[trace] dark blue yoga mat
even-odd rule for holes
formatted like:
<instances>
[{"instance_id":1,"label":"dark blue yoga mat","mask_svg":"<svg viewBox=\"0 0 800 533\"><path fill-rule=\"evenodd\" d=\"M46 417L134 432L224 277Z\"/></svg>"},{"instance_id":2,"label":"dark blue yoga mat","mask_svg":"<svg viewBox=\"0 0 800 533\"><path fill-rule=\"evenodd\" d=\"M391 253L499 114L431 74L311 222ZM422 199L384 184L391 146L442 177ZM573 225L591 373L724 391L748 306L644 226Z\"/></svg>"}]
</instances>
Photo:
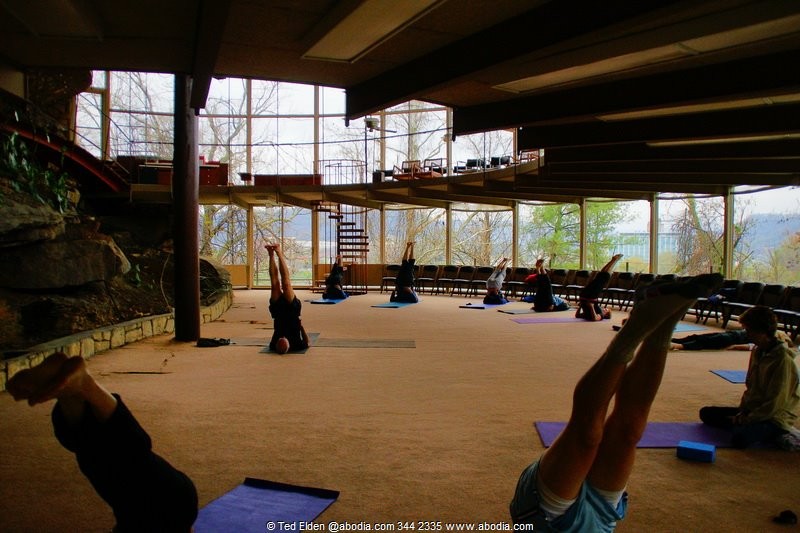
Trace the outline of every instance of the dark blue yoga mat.
<instances>
[{"instance_id":1,"label":"dark blue yoga mat","mask_svg":"<svg viewBox=\"0 0 800 533\"><path fill-rule=\"evenodd\" d=\"M732 383L739 384L745 383L746 375L747 372L744 370L709 370L713 373Z\"/></svg>"},{"instance_id":2,"label":"dark blue yoga mat","mask_svg":"<svg viewBox=\"0 0 800 533\"><path fill-rule=\"evenodd\" d=\"M681 440L712 444L718 447L725 448L731 446L731 433L724 429L711 427L699 422L649 422L637 447L642 448L676 448ZM544 422L536 421L535 425L544 446L549 447L567 424L564 422Z\"/></svg>"},{"instance_id":3,"label":"dark blue yoga mat","mask_svg":"<svg viewBox=\"0 0 800 533\"><path fill-rule=\"evenodd\" d=\"M248 533L263 533L270 530L268 523L285 522L282 529L275 523L274 531L298 531L296 523L313 521L338 498L340 492L331 490L298 486L246 477L244 483L211 502L200 510L194 526L194 533L214 533L225 532Z\"/></svg>"},{"instance_id":4,"label":"dark blue yoga mat","mask_svg":"<svg viewBox=\"0 0 800 533\"><path fill-rule=\"evenodd\" d=\"M345 299L331 299L319 298L321 299L316 299L308 301L312 304L316 304L331 305L339 303L345 301Z\"/></svg>"}]
</instances>

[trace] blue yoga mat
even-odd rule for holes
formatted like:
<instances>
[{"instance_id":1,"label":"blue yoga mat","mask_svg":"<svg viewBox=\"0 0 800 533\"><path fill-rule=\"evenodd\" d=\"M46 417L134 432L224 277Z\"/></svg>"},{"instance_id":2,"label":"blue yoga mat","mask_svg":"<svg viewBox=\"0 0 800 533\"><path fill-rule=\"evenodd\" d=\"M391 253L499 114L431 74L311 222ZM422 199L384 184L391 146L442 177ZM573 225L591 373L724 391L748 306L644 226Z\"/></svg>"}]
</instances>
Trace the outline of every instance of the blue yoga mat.
<instances>
[{"instance_id":1,"label":"blue yoga mat","mask_svg":"<svg viewBox=\"0 0 800 533\"><path fill-rule=\"evenodd\" d=\"M316 299L308 301L312 304L316 304L331 305L339 303L343 301L345 301L345 299L331 299L319 298L321 299Z\"/></svg>"},{"instance_id":2,"label":"blue yoga mat","mask_svg":"<svg viewBox=\"0 0 800 533\"><path fill-rule=\"evenodd\" d=\"M286 522L281 530L297 531L297 523L313 521L338 498L340 492L331 490L298 486L252 478L246 478L242 484L200 509L194 528L194 533L217 533L227 531L241 533L263 533L269 530L268 523ZM275 530L280 531L280 527L276 525Z\"/></svg>"},{"instance_id":3,"label":"blue yoga mat","mask_svg":"<svg viewBox=\"0 0 800 533\"><path fill-rule=\"evenodd\" d=\"M746 375L747 372L744 370L709 370L713 373L732 383L739 384L745 383Z\"/></svg>"},{"instance_id":4,"label":"blue yoga mat","mask_svg":"<svg viewBox=\"0 0 800 533\"><path fill-rule=\"evenodd\" d=\"M649 422L637 447L642 448L676 448L681 440L711 444L722 448L731 447L731 433L727 430L708 426L700 422ZM540 422L536 421L535 425L544 446L549 447L567 424L564 422Z\"/></svg>"},{"instance_id":5,"label":"blue yoga mat","mask_svg":"<svg viewBox=\"0 0 800 533\"><path fill-rule=\"evenodd\" d=\"M686 323L682 322L678 322L676 326L674 331L677 332L701 331L707 330L707 328L693 324Z\"/></svg>"},{"instance_id":6,"label":"blue yoga mat","mask_svg":"<svg viewBox=\"0 0 800 533\"><path fill-rule=\"evenodd\" d=\"M376 304L370 307L383 308L399 308L411 305L413 305L418 302L386 302L388 303Z\"/></svg>"}]
</instances>

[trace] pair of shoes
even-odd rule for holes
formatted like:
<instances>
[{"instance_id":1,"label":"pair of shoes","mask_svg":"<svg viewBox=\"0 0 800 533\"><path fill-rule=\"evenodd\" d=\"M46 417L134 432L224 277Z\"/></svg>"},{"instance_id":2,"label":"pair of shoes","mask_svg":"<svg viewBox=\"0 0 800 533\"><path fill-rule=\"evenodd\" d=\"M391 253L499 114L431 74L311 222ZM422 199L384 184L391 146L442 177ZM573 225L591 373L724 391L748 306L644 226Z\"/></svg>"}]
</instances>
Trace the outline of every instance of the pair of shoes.
<instances>
[{"instance_id":1,"label":"pair of shoes","mask_svg":"<svg viewBox=\"0 0 800 533\"><path fill-rule=\"evenodd\" d=\"M773 522L780 524L794 525L797 524L797 517L795 513L790 510L784 510L778 515L772 518Z\"/></svg>"},{"instance_id":2,"label":"pair of shoes","mask_svg":"<svg viewBox=\"0 0 800 533\"><path fill-rule=\"evenodd\" d=\"M800 451L800 434L795 431L790 431L778 437L777 441L779 446L782 450L794 452Z\"/></svg>"},{"instance_id":3,"label":"pair of shoes","mask_svg":"<svg viewBox=\"0 0 800 533\"><path fill-rule=\"evenodd\" d=\"M215 347L229 345L230 343L230 339L218 338L202 338L202 337L197 340L196 346L201 347Z\"/></svg>"}]
</instances>

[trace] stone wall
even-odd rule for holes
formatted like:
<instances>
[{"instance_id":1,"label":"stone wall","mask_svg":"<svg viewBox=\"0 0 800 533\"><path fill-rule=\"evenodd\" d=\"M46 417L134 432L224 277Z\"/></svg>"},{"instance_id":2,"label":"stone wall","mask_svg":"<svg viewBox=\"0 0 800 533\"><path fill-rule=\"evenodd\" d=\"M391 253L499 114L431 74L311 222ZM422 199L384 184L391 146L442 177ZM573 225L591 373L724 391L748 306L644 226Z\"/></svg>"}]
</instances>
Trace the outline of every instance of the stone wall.
<instances>
[{"instance_id":1,"label":"stone wall","mask_svg":"<svg viewBox=\"0 0 800 533\"><path fill-rule=\"evenodd\" d=\"M76 334L47 342L30 348L26 354L0 362L0 391L5 390L6 381L18 371L38 365L48 356L54 352L61 351L70 356L79 355L87 359L98 353L157 335L170 334L174 332L174 313L151 316ZM214 304L200 308L202 324L217 320L233 303L233 292L227 291Z\"/></svg>"}]
</instances>

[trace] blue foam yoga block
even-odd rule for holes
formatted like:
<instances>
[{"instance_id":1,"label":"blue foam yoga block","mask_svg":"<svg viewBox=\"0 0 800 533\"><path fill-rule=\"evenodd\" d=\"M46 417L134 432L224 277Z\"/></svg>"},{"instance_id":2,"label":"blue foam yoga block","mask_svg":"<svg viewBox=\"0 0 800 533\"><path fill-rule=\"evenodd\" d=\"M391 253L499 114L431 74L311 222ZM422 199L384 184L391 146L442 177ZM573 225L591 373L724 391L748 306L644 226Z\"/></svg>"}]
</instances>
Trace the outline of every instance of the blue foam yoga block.
<instances>
[{"instance_id":1,"label":"blue foam yoga block","mask_svg":"<svg viewBox=\"0 0 800 533\"><path fill-rule=\"evenodd\" d=\"M715 452L716 448L714 445L696 442L680 440L677 449L677 457L690 460L713 463L715 459Z\"/></svg>"}]
</instances>

